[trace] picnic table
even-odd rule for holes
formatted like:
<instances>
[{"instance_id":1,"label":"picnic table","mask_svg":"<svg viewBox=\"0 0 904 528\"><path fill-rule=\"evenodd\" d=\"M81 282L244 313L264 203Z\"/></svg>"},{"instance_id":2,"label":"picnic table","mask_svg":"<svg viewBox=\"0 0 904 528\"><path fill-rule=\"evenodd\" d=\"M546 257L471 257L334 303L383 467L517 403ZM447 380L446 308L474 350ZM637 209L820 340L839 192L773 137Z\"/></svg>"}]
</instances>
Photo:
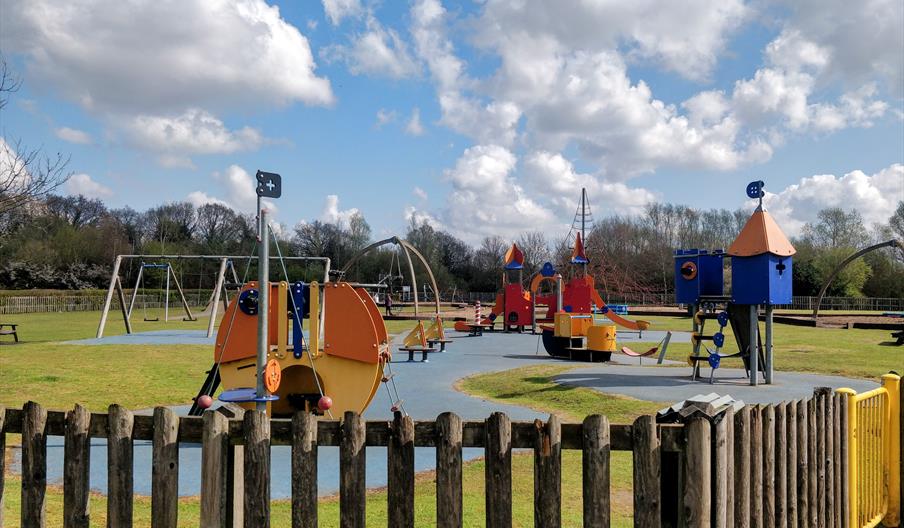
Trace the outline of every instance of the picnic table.
<instances>
[{"instance_id":1,"label":"picnic table","mask_svg":"<svg viewBox=\"0 0 904 528\"><path fill-rule=\"evenodd\" d=\"M17 328L18 324L4 323L0 323L0 336L11 335L13 336L15 342L18 343L19 341L17 333ZM10 329L5 329L8 327Z\"/></svg>"}]
</instances>

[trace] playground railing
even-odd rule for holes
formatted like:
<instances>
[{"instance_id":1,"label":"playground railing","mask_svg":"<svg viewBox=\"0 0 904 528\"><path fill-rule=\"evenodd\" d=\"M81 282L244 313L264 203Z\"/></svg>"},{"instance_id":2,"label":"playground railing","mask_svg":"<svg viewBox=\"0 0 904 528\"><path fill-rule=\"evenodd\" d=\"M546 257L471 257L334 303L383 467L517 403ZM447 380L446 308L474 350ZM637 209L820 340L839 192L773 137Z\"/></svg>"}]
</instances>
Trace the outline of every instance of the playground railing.
<instances>
[{"instance_id":1,"label":"playground railing","mask_svg":"<svg viewBox=\"0 0 904 528\"><path fill-rule=\"evenodd\" d=\"M869 528L882 523L887 526L897 526L900 521L901 493L901 378L893 373L882 376L882 384L879 388L859 394L850 389L838 389L840 393L848 394L848 426L846 432L849 444L848 461L848 484L850 491L850 526L854 528Z\"/></svg>"}]
</instances>

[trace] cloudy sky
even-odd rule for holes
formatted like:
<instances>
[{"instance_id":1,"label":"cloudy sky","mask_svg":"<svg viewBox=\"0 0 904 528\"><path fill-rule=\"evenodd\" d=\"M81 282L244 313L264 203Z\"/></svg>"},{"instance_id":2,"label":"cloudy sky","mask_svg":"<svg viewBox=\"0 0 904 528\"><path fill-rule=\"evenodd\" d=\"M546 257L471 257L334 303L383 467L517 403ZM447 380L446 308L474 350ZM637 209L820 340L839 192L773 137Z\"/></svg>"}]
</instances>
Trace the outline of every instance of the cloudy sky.
<instances>
[{"instance_id":1,"label":"cloudy sky","mask_svg":"<svg viewBox=\"0 0 904 528\"><path fill-rule=\"evenodd\" d=\"M552 238L566 233L582 186L588 188L595 215L636 213L653 200L703 207L741 207L747 181L766 180L769 207L791 234L826 205L858 209L868 222L885 221L904 194L904 4L900 0L672 1L415 0L411 1L325 0L84 1L4 0L0 5L0 50L25 83L0 116L2 138L69 154L74 175L65 192L100 197L113 206L146 207L167 201L220 202L245 211L254 208L251 176L257 168L283 174L284 195L277 203L279 221L290 226L302 220L337 220L361 210L379 235L401 231L411 216L425 219L472 242L490 234L512 235L527 229L545 229Z\"/></svg>"}]
</instances>

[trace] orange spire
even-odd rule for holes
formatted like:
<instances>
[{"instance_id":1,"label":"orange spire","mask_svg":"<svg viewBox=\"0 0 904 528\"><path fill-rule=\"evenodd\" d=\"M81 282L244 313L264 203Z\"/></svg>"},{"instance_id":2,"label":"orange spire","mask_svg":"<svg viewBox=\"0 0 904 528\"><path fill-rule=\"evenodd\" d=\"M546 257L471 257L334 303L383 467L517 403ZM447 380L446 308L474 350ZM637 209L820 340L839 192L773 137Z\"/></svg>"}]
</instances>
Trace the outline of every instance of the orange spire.
<instances>
[{"instance_id":1,"label":"orange spire","mask_svg":"<svg viewBox=\"0 0 904 528\"><path fill-rule=\"evenodd\" d=\"M571 263L576 264L586 264L590 261L586 257L583 243L581 238L581 234L578 232L576 236L575 244L572 255Z\"/></svg>"},{"instance_id":2,"label":"orange spire","mask_svg":"<svg viewBox=\"0 0 904 528\"><path fill-rule=\"evenodd\" d=\"M738 236L729 248L727 253L732 256L746 257L769 253L779 256L791 256L797 252L775 221L768 212L758 208L753 214L742 229Z\"/></svg>"},{"instance_id":3,"label":"orange spire","mask_svg":"<svg viewBox=\"0 0 904 528\"><path fill-rule=\"evenodd\" d=\"M522 251L521 251L514 242L505 255L505 269L522 269L523 267L524 256Z\"/></svg>"}]
</instances>

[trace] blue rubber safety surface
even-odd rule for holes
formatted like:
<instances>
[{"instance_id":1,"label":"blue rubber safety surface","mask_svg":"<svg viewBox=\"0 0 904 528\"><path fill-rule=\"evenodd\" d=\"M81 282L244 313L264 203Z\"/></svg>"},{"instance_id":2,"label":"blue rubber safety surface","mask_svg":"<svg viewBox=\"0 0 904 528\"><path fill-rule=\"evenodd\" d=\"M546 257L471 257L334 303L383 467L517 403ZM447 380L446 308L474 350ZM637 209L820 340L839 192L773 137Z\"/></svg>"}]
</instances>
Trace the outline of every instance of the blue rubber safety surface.
<instances>
[{"instance_id":1,"label":"blue rubber safety surface","mask_svg":"<svg viewBox=\"0 0 904 528\"><path fill-rule=\"evenodd\" d=\"M213 346L215 342L216 332L209 338L206 337L206 330L189 330L168 329L128 334L105 336L106 337L67 341L62 344L87 345L209 345Z\"/></svg>"},{"instance_id":2,"label":"blue rubber safety surface","mask_svg":"<svg viewBox=\"0 0 904 528\"><path fill-rule=\"evenodd\" d=\"M453 342L447 344L446 352L430 354L428 363L404 361L408 354L396 354L391 366L406 411L416 420L434 420L440 413L452 410L467 420L483 420L495 411L505 412L514 420L546 419L546 415L521 407L490 402L455 391L454 385L459 379L478 373L506 370L532 364L558 364L564 361L547 356L537 335L488 333L478 338L450 331ZM709 392L728 393L749 403L766 402L806 397L818 386L848 386L859 391L872 389L876 384L868 381L775 371L776 385L751 388L736 379L744 376L733 369L720 369L717 373L717 384L712 386L705 382L690 382L690 367L656 366L653 358L644 359L644 367L637 367L638 359L615 353L608 364L573 363L583 369L559 375L558 382L655 401L673 402ZM180 450L179 495L186 496L200 494L200 445L184 445ZM272 448L271 461L272 473L271 494L274 499L290 498L290 449L287 445ZM328 495L337 493L339 478L339 456L337 447L320 447L318 463L319 494ZM151 442L135 442L135 493L147 495L151 492ZM106 442L95 438L92 442L90 479L92 490L106 492ZM367 486L372 487L386 486L386 448L367 447ZM48 437L48 481L58 484L62 480L63 442L62 437ZM364 417L369 420L392 420L391 400L382 386ZM435 449L418 447L415 451L416 471L432 470L435 465ZM136 340L153 339L198 339L185 336L184 332L162 331L130 336L110 336ZM655 342L662 338L663 332L645 331L642 341ZM464 458L469 460L482 456L483 449L464 449ZM198 365L197 380L199 387L209 365ZM636 333L619 334L619 340L624 342L636 340ZM688 341L689 334L673 332L673 341ZM178 414L187 414L189 405L174 407ZM14 458L13 471L19 471L19 461Z\"/></svg>"}]
</instances>

